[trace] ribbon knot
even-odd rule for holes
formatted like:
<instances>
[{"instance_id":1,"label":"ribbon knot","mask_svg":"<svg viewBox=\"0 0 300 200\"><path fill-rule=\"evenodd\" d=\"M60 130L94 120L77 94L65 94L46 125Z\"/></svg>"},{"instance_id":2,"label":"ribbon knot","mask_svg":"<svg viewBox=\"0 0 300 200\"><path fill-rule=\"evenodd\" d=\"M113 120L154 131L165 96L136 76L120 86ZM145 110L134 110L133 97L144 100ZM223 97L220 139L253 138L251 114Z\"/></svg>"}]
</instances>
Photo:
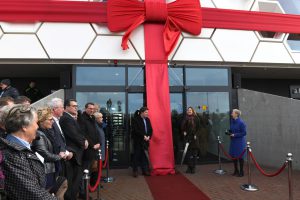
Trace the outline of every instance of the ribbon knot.
<instances>
[{"instance_id":1,"label":"ribbon knot","mask_svg":"<svg viewBox=\"0 0 300 200\"><path fill-rule=\"evenodd\" d=\"M151 0L147 0L149 1L145 1L145 21L154 22L161 22L165 23L167 19L167 4L165 3L155 1Z\"/></svg>"},{"instance_id":2,"label":"ribbon knot","mask_svg":"<svg viewBox=\"0 0 300 200\"><path fill-rule=\"evenodd\" d=\"M124 50L128 48L127 42L132 31L146 21L149 22L154 22L165 23L165 26L163 34L164 46L167 57L169 55L175 46L180 36L182 30L194 35L199 35L202 27L202 18L200 4L200 0L178 0L167 4L163 2L158 2L154 0L148 0L144 2L136 0L108 0L107 7L107 17L108 27L111 32L118 32L126 30L126 31L122 39L122 43L121 45Z\"/></svg>"}]
</instances>

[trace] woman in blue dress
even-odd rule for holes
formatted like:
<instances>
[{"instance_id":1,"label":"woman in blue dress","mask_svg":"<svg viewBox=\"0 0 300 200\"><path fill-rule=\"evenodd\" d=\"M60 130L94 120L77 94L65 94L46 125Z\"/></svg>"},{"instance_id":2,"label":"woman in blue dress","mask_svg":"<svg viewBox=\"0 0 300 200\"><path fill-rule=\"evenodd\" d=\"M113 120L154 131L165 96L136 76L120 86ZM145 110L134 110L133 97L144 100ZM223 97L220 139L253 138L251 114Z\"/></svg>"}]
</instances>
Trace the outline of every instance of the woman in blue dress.
<instances>
[{"instance_id":1,"label":"woman in blue dress","mask_svg":"<svg viewBox=\"0 0 300 200\"><path fill-rule=\"evenodd\" d=\"M229 129L231 139L230 148L230 155L235 158L239 157L246 147L246 126L245 124L240 117L241 115L241 111L237 109L233 109L233 110L231 114L232 118L230 124L230 131ZM231 175L240 177L244 176L243 166L244 164L244 156L243 156L237 160L234 160L234 173ZM238 161L239 163L240 169L238 169Z\"/></svg>"}]
</instances>

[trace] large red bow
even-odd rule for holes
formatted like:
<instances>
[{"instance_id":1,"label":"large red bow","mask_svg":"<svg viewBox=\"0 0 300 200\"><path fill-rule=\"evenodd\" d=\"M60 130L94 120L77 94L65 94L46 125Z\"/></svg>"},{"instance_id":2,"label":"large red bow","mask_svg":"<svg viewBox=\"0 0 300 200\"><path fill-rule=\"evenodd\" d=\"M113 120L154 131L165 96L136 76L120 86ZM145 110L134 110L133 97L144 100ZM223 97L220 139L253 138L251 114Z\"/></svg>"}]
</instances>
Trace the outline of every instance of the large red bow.
<instances>
[{"instance_id":1,"label":"large red bow","mask_svg":"<svg viewBox=\"0 0 300 200\"><path fill-rule=\"evenodd\" d=\"M202 26L202 18L199 0L178 0L168 4L164 3L160 3L152 0L144 2L136 0L109 0L107 4L107 13L108 27L110 31L115 32L126 31L122 40L122 45L123 49L128 49L127 43L130 35L133 30L146 21L149 21L157 23L165 23L165 26L163 36L166 55L169 55L175 46L179 38L181 31L184 31L196 35L200 34Z\"/></svg>"}]
</instances>

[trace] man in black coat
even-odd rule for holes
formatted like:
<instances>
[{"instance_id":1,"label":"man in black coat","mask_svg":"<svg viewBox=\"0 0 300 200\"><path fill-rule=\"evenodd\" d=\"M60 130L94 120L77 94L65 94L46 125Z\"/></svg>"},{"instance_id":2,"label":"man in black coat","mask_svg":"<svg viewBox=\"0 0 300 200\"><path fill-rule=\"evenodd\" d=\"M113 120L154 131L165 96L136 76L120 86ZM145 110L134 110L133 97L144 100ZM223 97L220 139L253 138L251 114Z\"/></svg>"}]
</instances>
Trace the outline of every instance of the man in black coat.
<instances>
[{"instance_id":1,"label":"man in black coat","mask_svg":"<svg viewBox=\"0 0 300 200\"><path fill-rule=\"evenodd\" d=\"M72 200L76 199L77 194L79 190L79 187L83 173L82 164L82 158L84 149L87 149L88 145L88 141L85 138L82 132L78 123L74 117L77 113L78 104L75 99L66 99L64 107L65 107L65 111L59 121L60 125L65 137L67 147L73 154L73 158L66 162L66 175L68 182L68 189L65 195L65 200Z\"/></svg>"},{"instance_id":2,"label":"man in black coat","mask_svg":"<svg viewBox=\"0 0 300 200\"><path fill-rule=\"evenodd\" d=\"M95 117L93 116L95 109L94 103L88 102L90 103L86 103L85 107L85 111L80 115L82 116L78 116L78 121L86 139L87 139L89 144L88 147L84 152L83 157L83 169L88 169L90 172L93 161L97 160L97 152L99 148L100 150L100 143L99 134L97 133ZM80 196L85 197L85 192L84 188L80 188Z\"/></svg>"},{"instance_id":3,"label":"man in black coat","mask_svg":"<svg viewBox=\"0 0 300 200\"><path fill-rule=\"evenodd\" d=\"M146 151L148 150L149 142L151 138L153 132L150 120L148 117L148 108L146 107L142 107L139 111L139 115L135 117L132 123L132 134L134 145L133 166L133 176L136 177L138 176L138 167L139 163L140 163L142 170L143 175L149 176L150 174L149 169L149 165L147 157L145 153L145 149Z\"/></svg>"},{"instance_id":4,"label":"man in black coat","mask_svg":"<svg viewBox=\"0 0 300 200\"><path fill-rule=\"evenodd\" d=\"M11 86L11 82L10 79L4 79L0 82L0 86L2 90L0 93L0 97L5 97L9 96L15 99L16 98L19 96L19 93L17 89Z\"/></svg>"}]
</instances>

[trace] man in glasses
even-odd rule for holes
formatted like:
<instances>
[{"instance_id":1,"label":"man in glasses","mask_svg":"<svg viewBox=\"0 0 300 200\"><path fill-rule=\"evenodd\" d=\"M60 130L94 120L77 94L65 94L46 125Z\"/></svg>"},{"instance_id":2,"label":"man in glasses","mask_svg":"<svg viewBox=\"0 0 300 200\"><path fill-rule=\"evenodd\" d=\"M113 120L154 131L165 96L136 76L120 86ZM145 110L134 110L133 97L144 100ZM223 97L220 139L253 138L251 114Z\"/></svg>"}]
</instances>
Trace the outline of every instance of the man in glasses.
<instances>
[{"instance_id":1,"label":"man in glasses","mask_svg":"<svg viewBox=\"0 0 300 200\"><path fill-rule=\"evenodd\" d=\"M79 190L79 187L83 173L82 164L82 158L84 149L87 149L88 145L88 141L85 138L77 121L73 118L77 114L78 106L76 99L67 99L64 104L64 108L65 110L61 118L60 117L59 123L64 134L67 146L67 149L73 153L73 157L70 160L66 161L66 177L68 181L68 189L65 195L65 200L72 200L76 197Z\"/></svg>"}]
</instances>

